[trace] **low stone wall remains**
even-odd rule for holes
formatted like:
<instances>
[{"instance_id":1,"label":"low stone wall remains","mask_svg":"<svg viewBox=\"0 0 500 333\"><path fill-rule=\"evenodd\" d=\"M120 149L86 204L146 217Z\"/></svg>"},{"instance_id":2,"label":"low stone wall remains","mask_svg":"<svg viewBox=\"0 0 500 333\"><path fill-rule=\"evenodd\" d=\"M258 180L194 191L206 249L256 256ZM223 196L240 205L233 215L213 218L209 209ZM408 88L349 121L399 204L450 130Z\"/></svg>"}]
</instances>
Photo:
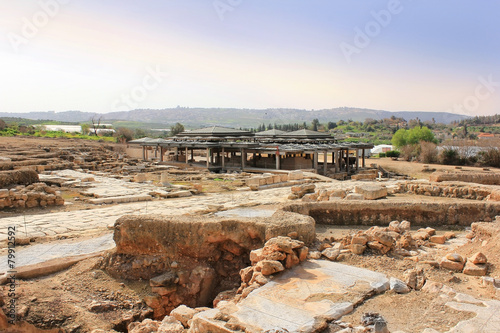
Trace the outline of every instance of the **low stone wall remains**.
<instances>
[{"instance_id":1,"label":"low stone wall remains","mask_svg":"<svg viewBox=\"0 0 500 333\"><path fill-rule=\"evenodd\" d=\"M11 208L25 208L42 207L60 205L64 205L64 200L61 196L61 193L54 187L48 186L44 183L37 183L27 186L17 186L11 189L0 189L0 209Z\"/></svg>"},{"instance_id":2,"label":"low stone wall remains","mask_svg":"<svg viewBox=\"0 0 500 333\"><path fill-rule=\"evenodd\" d=\"M348 201L343 200L323 202L311 202L291 204L282 207L282 210L301 214L313 217L317 224L336 225L385 225L395 220L408 220L418 226L467 226L476 221L492 221L496 215L500 215L500 203L494 202L479 202L441 203L437 202L429 203L412 203L387 199L382 201L368 201L364 200Z\"/></svg>"},{"instance_id":3,"label":"low stone wall remains","mask_svg":"<svg viewBox=\"0 0 500 333\"><path fill-rule=\"evenodd\" d=\"M500 173L486 172L470 172L464 171L462 172L435 172L430 175L429 179L431 182L454 181L468 182L473 183L489 185L500 185Z\"/></svg>"}]
</instances>

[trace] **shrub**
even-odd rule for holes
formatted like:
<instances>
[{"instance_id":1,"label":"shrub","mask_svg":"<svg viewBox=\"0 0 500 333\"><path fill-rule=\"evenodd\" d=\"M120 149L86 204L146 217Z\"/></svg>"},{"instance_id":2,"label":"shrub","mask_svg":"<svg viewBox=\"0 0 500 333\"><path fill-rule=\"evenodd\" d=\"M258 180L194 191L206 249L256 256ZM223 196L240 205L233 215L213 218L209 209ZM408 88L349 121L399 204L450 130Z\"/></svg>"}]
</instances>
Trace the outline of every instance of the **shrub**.
<instances>
[{"instance_id":1,"label":"shrub","mask_svg":"<svg viewBox=\"0 0 500 333\"><path fill-rule=\"evenodd\" d=\"M458 151L452 148L444 148L439 155L439 160L440 164L450 165L459 164L459 156Z\"/></svg>"},{"instance_id":2,"label":"shrub","mask_svg":"<svg viewBox=\"0 0 500 333\"><path fill-rule=\"evenodd\" d=\"M408 145L401 147L401 156L404 160L409 161L411 161L415 159L419 154L420 146L418 145Z\"/></svg>"},{"instance_id":3,"label":"shrub","mask_svg":"<svg viewBox=\"0 0 500 333\"><path fill-rule=\"evenodd\" d=\"M437 162L438 158L438 152L435 144L431 142L421 142L420 145L420 153L418 157L418 160L423 163L433 163Z\"/></svg>"},{"instance_id":4,"label":"shrub","mask_svg":"<svg viewBox=\"0 0 500 333\"><path fill-rule=\"evenodd\" d=\"M386 151L386 156L388 157L397 158L399 157L401 153L398 151L388 151L387 153Z\"/></svg>"},{"instance_id":5,"label":"shrub","mask_svg":"<svg viewBox=\"0 0 500 333\"><path fill-rule=\"evenodd\" d=\"M494 167L500 167L500 150L495 148L489 148L488 150L480 152L479 155L480 162L482 165Z\"/></svg>"},{"instance_id":6,"label":"shrub","mask_svg":"<svg viewBox=\"0 0 500 333\"><path fill-rule=\"evenodd\" d=\"M380 154L379 152L379 157L382 158L382 157L386 157L386 153L381 152Z\"/></svg>"}]
</instances>

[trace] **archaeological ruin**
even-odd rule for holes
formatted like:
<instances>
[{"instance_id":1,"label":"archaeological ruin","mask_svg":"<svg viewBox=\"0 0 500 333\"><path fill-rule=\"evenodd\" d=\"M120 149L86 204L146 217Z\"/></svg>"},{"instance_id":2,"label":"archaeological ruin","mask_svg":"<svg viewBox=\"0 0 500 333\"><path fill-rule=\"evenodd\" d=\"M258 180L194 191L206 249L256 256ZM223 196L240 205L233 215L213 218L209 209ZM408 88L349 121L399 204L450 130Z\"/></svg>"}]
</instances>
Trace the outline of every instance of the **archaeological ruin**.
<instances>
[{"instance_id":1,"label":"archaeological ruin","mask_svg":"<svg viewBox=\"0 0 500 333\"><path fill-rule=\"evenodd\" d=\"M437 171L416 163L367 158L370 145L339 143L332 138L309 131L286 133L274 130L251 135L244 131L216 127L181 133L170 140L144 138L122 145L48 139L37 141L25 138L0 143L0 240L2 244L0 267L1 298L0 327L1 332L81 332L104 333L129 332L219 332L230 333L253 332L468 332L497 331L500 306L500 206L499 169L436 167ZM426 178L416 178L406 170L416 164ZM16 245L9 254L9 228L15 229ZM15 281L7 259L15 253ZM391 168L393 161L402 167ZM9 324L11 315L17 319Z\"/></svg>"}]
</instances>

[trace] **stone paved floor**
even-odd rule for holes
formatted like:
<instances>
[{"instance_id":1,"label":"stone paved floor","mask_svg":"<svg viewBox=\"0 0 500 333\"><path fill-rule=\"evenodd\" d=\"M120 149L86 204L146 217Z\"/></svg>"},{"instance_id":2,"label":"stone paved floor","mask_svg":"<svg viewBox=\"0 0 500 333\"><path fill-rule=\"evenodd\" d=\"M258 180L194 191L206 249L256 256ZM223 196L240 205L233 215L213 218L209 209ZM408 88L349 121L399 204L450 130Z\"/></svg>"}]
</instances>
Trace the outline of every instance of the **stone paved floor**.
<instances>
[{"instance_id":1,"label":"stone paved floor","mask_svg":"<svg viewBox=\"0 0 500 333\"><path fill-rule=\"evenodd\" d=\"M112 233L96 238L77 242L53 242L45 244L38 244L16 251L16 256L15 260L17 268L28 265L31 265L47 261L53 259L86 254L94 253L110 249L115 247ZM0 256L0 275L8 271L7 256Z\"/></svg>"},{"instance_id":2,"label":"stone paved floor","mask_svg":"<svg viewBox=\"0 0 500 333\"><path fill-rule=\"evenodd\" d=\"M120 217L127 214L156 214L175 215L195 212L195 211L208 209L209 205L223 205L228 209L250 204L274 204L286 201L291 188L279 188L253 192L248 191L227 193L213 193L189 197L146 202L128 203L94 209L65 212L60 212L35 215L0 218L0 241L7 240L8 226L16 226L16 237L37 237L52 236L69 232L78 232L106 227L113 224Z\"/></svg>"}]
</instances>

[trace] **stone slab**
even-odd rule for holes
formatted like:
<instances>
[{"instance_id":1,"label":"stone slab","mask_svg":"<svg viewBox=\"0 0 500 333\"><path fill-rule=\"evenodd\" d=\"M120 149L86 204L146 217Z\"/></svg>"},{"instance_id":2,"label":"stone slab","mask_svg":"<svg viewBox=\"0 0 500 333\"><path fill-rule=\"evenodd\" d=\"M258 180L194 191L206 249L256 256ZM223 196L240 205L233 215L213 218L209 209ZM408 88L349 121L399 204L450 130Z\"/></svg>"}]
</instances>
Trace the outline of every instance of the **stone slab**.
<instances>
[{"instance_id":1,"label":"stone slab","mask_svg":"<svg viewBox=\"0 0 500 333\"><path fill-rule=\"evenodd\" d=\"M364 269L323 260L309 260L282 274L269 283L251 293L237 305L239 310L230 315L245 324L265 331L278 328L285 329L289 332L304 332L311 331L317 317L325 317L333 319L337 319L353 311L353 304L361 297L373 291L380 293L386 291L389 287L389 280L385 275Z\"/></svg>"},{"instance_id":2,"label":"stone slab","mask_svg":"<svg viewBox=\"0 0 500 333\"><path fill-rule=\"evenodd\" d=\"M113 248L115 244L113 240L113 234L110 233L103 236L93 239L86 240L78 242L59 242L55 243L39 244L26 247L27 248L16 247L16 269L19 269L24 266L36 264L55 259L89 254L106 250ZM8 271L7 260L7 256L2 256L0 259L0 274Z\"/></svg>"}]
</instances>

